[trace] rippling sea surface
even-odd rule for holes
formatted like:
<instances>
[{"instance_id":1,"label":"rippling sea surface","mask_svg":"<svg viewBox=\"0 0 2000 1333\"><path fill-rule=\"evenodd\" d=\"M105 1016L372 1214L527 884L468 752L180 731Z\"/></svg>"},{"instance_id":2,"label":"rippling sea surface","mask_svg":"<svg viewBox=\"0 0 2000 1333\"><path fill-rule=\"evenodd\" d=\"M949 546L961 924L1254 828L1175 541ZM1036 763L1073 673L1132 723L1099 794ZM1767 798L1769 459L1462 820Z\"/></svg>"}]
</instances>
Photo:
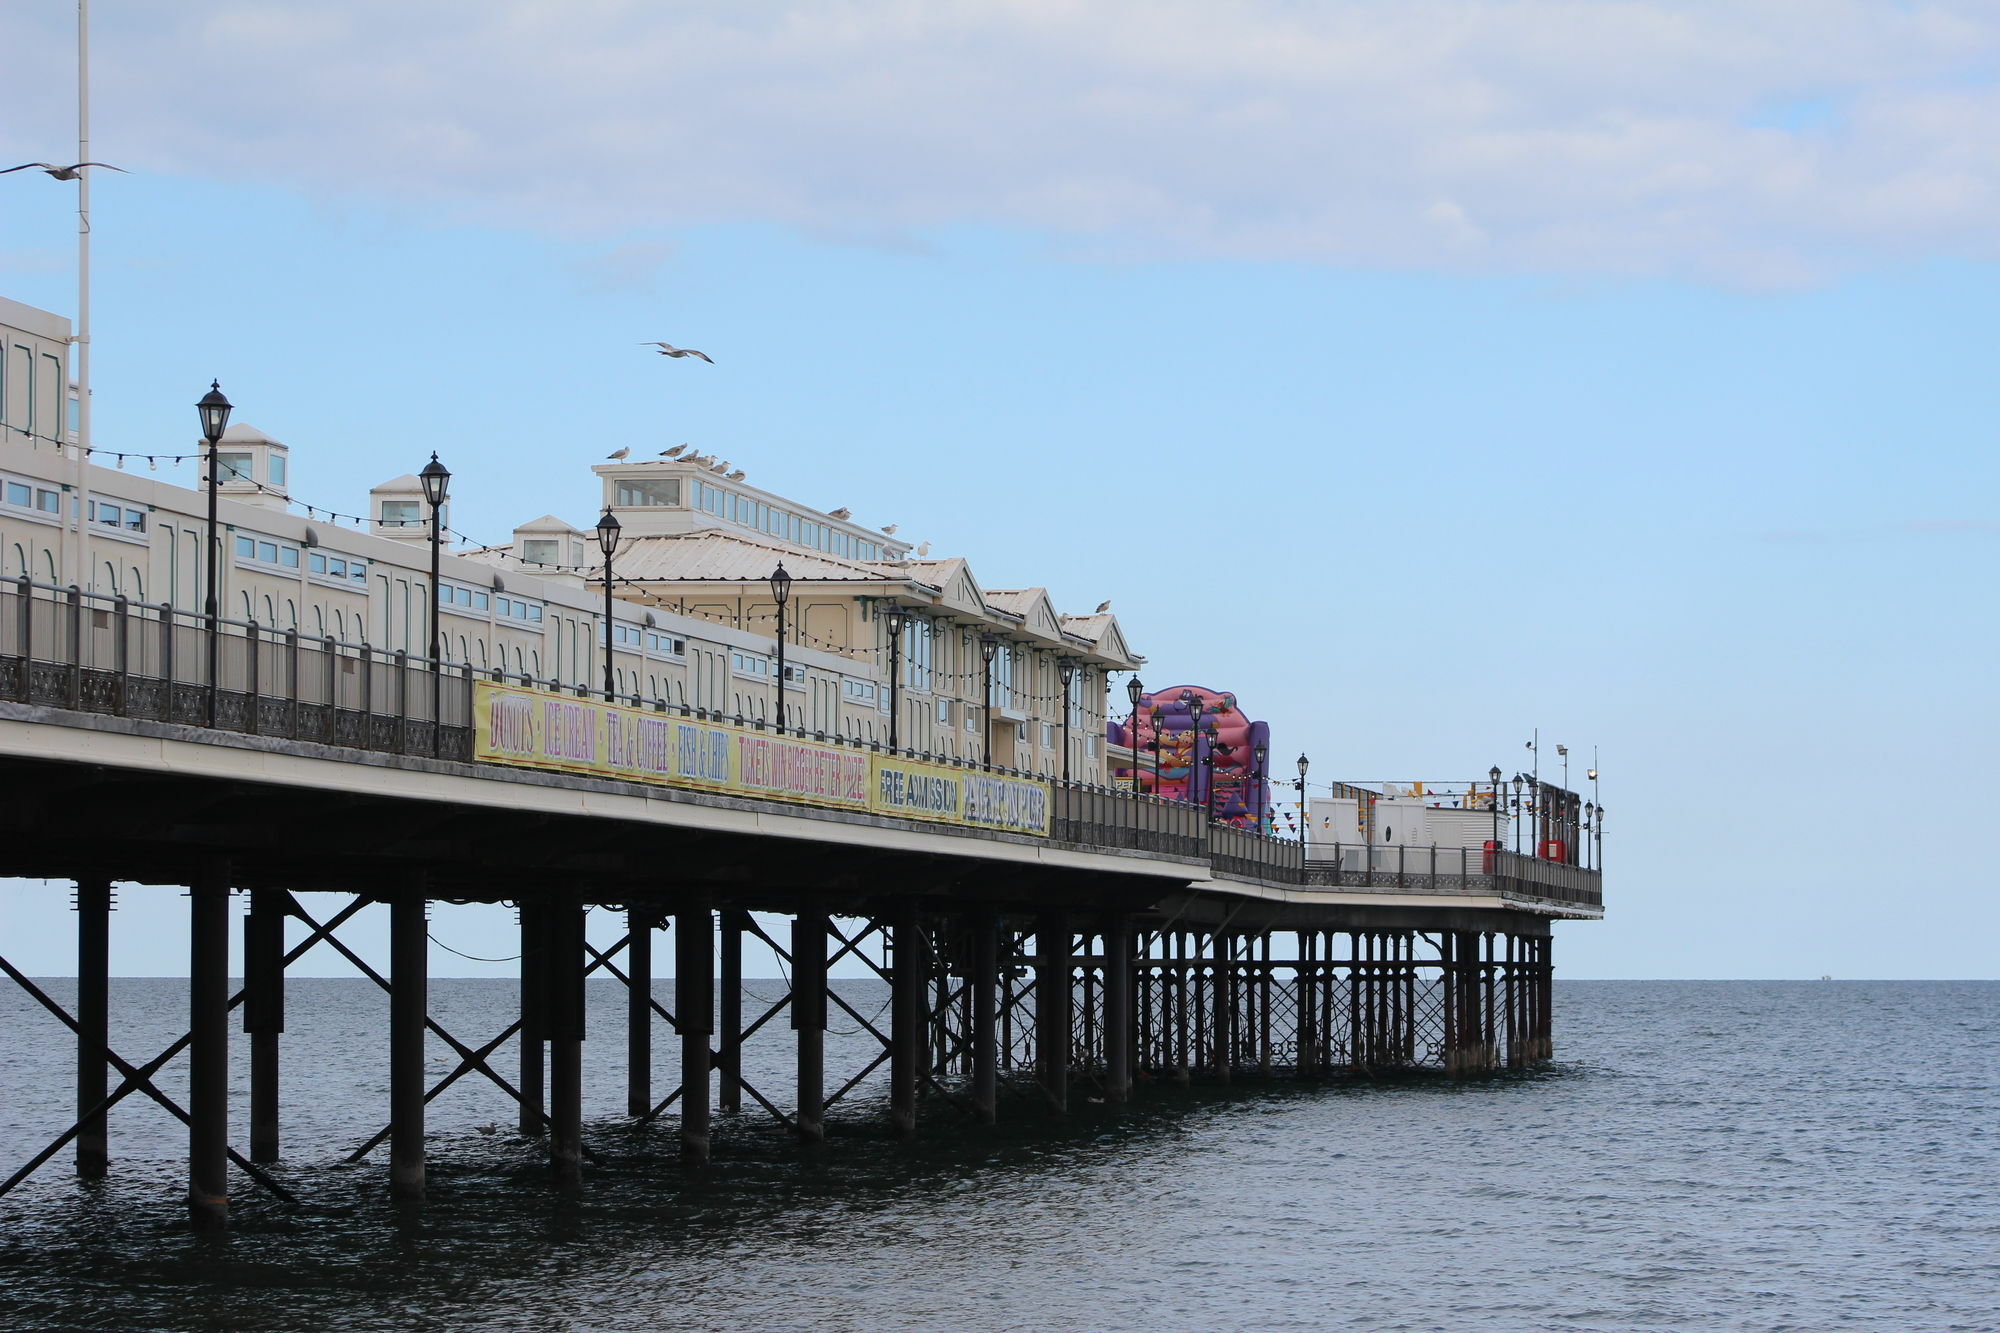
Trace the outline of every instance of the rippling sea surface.
<instances>
[{"instance_id":1,"label":"rippling sea surface","mask_svg":"<svg viewBox=\"0 0 2000 1333\"><path fill-rule=\"evenodd\" d=\"M339 1164L386 1116L386 1001L368 981L294 980L289 988L283 1176L303 1205L275 1206L237 1176L230 1235L200 1238L183 1224L185 1132L159 1108L131 1099L112 1114L112 1178L83 1186L64 1155L0 1204L0 1326L10 1330L652 1330L1752 1329L1995 1330L2000 1312L2000 983L1557 983L1557 1066L1456 1087L1438 1080L1143 1088L1123 1111L1085 1101L1062 1123L1018 1099L995 1131L965 1127L947 1105L926 1105L922 1140L897 1145L880 1130L879 1084L865 1084L823 1152L805 1154L754 1113L720 1120L715 1164L689 1173L675 1163L673 1121L639 1134L624 1123L622 1008L616 982L592 983L586 1142L599 1157L580 1200L548 1191L540 1141L516 1137L502 1093L465 1080L431 1104L430 1201L418 1209L388 1203L384 1160ZM68 1124L69 1052L50 1019L10 986L0 1001L0 1160L10 1170ZM136 1063L174 1039L185 1021L183 982L114 982L114 1044ZM432 1012L459 1037L478 1045L512 1017L511 982L438 981ZM745 1075L787 1105L791 1035L780 1016L746 1051ZM831 1069L859 1070L866 1038L829 1037ZM656 1038L657 1080L667 1092L677 1052L663 1028ZM845 982L855 1006L872 1013L885 989ZM177 1065L160 1082L179 1096L186 1077Z\"/></svg>"}]
</instances>

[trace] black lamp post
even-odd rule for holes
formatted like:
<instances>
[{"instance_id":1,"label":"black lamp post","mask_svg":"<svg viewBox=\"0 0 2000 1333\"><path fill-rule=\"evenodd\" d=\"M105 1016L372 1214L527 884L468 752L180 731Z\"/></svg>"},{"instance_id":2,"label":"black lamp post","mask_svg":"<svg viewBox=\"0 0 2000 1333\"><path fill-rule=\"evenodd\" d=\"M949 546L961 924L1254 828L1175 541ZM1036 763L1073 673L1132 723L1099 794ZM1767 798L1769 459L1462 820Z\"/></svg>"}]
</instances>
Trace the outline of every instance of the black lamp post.
<instances>
[{"instance_id":1,"label":"black lamp post","mask_svg":"<svg viewBox=\"0 0 2000 1333\"><path fill-rule=\"evenodd\" d=\"M613 599L614 575L614 556L622 536L622 525L607 504L595 529L596 535L604 561L602 572L604 597L604 661L603 690L607 704L613 701L616 689L614 654L615 634Z\"/></svg>"},{"instance_id":2,"label":"black lamp post","mask_svg":"<svg viewBox=\"0 0 2000 1333\"><path fill-rule=\"evenodd\" d=\"M889 636L890 659L889 670L890 708L889 747L892 754L898 751L900 732L900 685L901 641L908 622L908 611L899 605L892 604L883 611L883 620Z\"/></svg>"},{"instance_id":3,"label":"black lamp post","mask_svg":"<svg viewBox=\"0 0 2000 1333\"><path fill-rule=\"evenodd\" d=\"M1495 851L1499 851L1500 786L1502 771L1498 766L1492 766L1488 774L1492 791L1492 833L1491 840Z\"/></svg>"},{"instance_id":4,"label":"black lamp post","mask_svg":"<svg viewBox=\"0 0 2000 1333\"><path fill-rule=\"evenodd\" d=\"M1525 780L1518 772L1512 780L1513 794L1512 803L1513 825L1513 850L1517 853L1521 851L1521 833L1525 815L1522 796Z\"/></svg>"},{"instance_id":5,"label":"black lamp post","mask_svg":"<svg viewBox=\"0 0 2000 1333\"><path fill-rule=\"evenodd\" d=\"M1071 778L1070 741L1070 719L1072 688L1080 663L1075 659L1066 655L1058 658L1057 669L1062 685L1062 719L1061 732L1063 749L1062 778L1066 784Z\"/></svg>"},{"instance_id":6,"label":"black lamp post","mask_svg":"<svg viewBox=\"0 0 2000 1333\"><path fill-rule=\"evenodd\" d=\"M1211 824L1216 819L1215 800L1216 777L1215 772L1219 749L1223 758L1227 757L1228 747L1218 747L1218 729L1212 718L1207 727L1208 748L1204 763L1205 772L1204 787L1204 802L1206 817Z\"/></svg>"},{"instance_id":7,"label":"black lamp post","mask_svg":"<svg viewBox=\"0 0 2000 1333\"><path fill-rule=\"evenodd\" d=\"M777 679L775 692L777 724L781 735L786 725L785 692L786 684L786 670L785 655L787 631L786 622L786 611L793 579L780 561L768 581L776 607Z\"/></svg>"},{"instance_id":8,"label":"black lamp post","mask_svg":"<svg viewBox=\"0 0 2000 1333\"><path fill-rule=\"evenodd\" d=\"M983 718L985 737L982 746L982 764L986 769L991 770L992 733L991 718L993 704L993 664L1001 646L999 635L987 630L980 637L980 650L984 665L984 691Z\"/></svg>"},{"instance_id":9,"label":"black lamp post","mask_svg":"<svg viewBox=\"0 0 2000 1333\"><path fill-rule=\"evenodd\" d=\"M212 381L211 390L196 403L203 435L208 447L206 487L208 556L205 585L205 614L208 624L207 667L207 721L210 728L216 724L219 663L219 576L221 564L221 548L217 517L218 447L233 407L219 389L219 381Z\"/></svg>"},{"instance_id":10,"label":"black lamp post","mask_svg":"<svg viewBox=\"0 0 2000 1333\"><path fill-rule=\"evenodd\" d=\"M1199 775L1201 754L1200 739L1200 720L1204 703L1190 690L1182 692L1180 699L1189 712L1190 750L1188 770L1188 799L1193 802L1200 781Z\"/></svg>"},{"instance_id":11,"label":"black lamp post","mask_svg":"<svg viewBox=\"0 0 2000 1333\"><path fill-rule=\"evenodd\" d=\"M1252 822L1261 834L1263 828L1262 795L1265 783L1265 772L1268 759L1268 744L1260 742L1253 749L1254 763L1250 777L1252 798L1250 802Z\"/></svg>"},{"instance_id":12,"label":"black lamp post","mask_svg":"<svg viewBox=\"0 0 2000 1333\"><path fill-rule=\"evenodd\" d=\"M430 569L429 659L432 680L431 709L433 752L437 753L441 721L441 635L440 616L442 601L440 583L441 549L441 511L446 499L451 474L440 462L435 452L419 474L424 497L429 509Z\"/></svg>"},{"instance_id":13,"label":"black lamp post","mask_svg":"<svg viewBox=\"0 0 2000 1333\"><path fill-rule=\"evenodd\" d=\"M1138 748L1138 708L1144 693L1143 683L1135 674L1128 682L1126 690L1130 706L1128 744L1133 753L1132 787L1134 795L1141 792L1141 775Z\"/></svg>"},{"instance_id":14,"label":"black lamp post","mask_svg":"<svg viewBox=\"0 0 2000 1333\"><path fill-rule=\"evenodd\" d=\"M1300 838L1303 851L1308 841L1308 832L1309 824L1306 793L1306 779L1309 768L1309 757L1302 752L1297 761L1297 778L1295 784L1298 795L1298 802L1300 825Z\"/></svg>"}]
</instances>

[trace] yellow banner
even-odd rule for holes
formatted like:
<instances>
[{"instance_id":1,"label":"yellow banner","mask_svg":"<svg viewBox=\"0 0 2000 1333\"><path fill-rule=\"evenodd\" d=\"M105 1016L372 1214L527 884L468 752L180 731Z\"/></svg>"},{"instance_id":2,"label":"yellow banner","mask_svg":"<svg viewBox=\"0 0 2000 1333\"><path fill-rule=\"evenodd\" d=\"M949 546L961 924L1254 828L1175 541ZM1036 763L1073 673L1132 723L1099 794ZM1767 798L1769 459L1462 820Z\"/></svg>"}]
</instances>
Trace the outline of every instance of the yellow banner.
<instances>
[{"instance_id":1,"label":"yellow banner","mask_svg":"<svg viewBox=\"0 0 2000 1333\"><path fill-rule=\"evenodd\" d=\"M749 729L490 682L475 682L475 758L486 762L581 773L1043 836L1048 836L1052 792L1048 782L889 756Z\"/></svg>"}]
</instances>

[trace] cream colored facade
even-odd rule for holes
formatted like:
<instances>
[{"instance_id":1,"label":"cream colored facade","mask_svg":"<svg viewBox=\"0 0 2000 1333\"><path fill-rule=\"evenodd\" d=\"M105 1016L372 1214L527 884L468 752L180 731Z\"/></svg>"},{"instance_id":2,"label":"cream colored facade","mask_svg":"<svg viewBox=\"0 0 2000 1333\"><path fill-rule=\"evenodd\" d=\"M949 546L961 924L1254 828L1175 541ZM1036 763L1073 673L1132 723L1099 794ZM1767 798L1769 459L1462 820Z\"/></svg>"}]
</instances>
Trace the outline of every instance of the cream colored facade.
<instances>
[{"instance_id":1,"label":"cream colored facade","mask_svg":"<svg viewBox=\"0 0 2000 1333\"><path fill-rule=\"evenodd\" d=\"M913 559L905 542L742 483L706 460L601 465L594 470L626 534L615 559L612 664L620 693L766 724L777 719L776 612L768 578L781 561L795 580L786 613L784 716L790 727L886 744L891 694L883 611L894 604L908 613L896 700L903 749L1051 775L1064 771L1062 659L1077 663L1068 705L1069 771L1077 781L1103 781L1109 672L1140 666L1111 615L1061 615L1041 589L986 590L961 559ZM0 305L0 339L38 359L19 399L11 373L0 385L0 574L199 612L202 606L205 519L201 466L197 442L156 447L101 440L89 466L79 468L68 437L39 430L51 411L66 426L66 322L9 301ZM221 603L224 617L422 656L429 650L429 518L415 476L398 477L371 491L367 532L297 511L287 446L244 423L233 424L220 445ZM578 526L548 515L520 525L506 546L443 555L439 627L446 661L569 687L601 686L606 637L594 512ZM998 638L989 717L982 636ZM111 467L110 450L136 455Z\"/></svg>"}]
</instances>

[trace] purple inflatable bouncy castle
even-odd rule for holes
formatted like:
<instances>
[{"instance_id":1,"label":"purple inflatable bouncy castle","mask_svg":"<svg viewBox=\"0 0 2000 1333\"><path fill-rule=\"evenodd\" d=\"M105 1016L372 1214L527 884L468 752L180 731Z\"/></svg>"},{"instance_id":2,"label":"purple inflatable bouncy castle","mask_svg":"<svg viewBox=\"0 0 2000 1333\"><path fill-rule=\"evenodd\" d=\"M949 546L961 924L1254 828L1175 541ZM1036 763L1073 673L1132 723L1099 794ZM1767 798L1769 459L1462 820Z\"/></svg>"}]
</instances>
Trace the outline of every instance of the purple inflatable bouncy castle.
<instances>
[{"instance_id":1,"label":"purple inflatable bouncy castle","mask_svg":"<svg viewBox=\"0 0 2000 1333\"><path fill-rule=\"evenodd\" d=\"M1186 685L1141 695L1134 716L1125 723L1112 722L1107 730L1112 744L1132 745L1140 759L1139 788L1161 797L1207 805L1215 819L1253 830L1268 827L1270 812L1267 766L1259 768L1268 755L1268 724L1247 719L1237 706L1235 694ZM1120 783L1130 786L1133 775L1131 769L1116 770Z\"/></svg>"}]
</instances>

